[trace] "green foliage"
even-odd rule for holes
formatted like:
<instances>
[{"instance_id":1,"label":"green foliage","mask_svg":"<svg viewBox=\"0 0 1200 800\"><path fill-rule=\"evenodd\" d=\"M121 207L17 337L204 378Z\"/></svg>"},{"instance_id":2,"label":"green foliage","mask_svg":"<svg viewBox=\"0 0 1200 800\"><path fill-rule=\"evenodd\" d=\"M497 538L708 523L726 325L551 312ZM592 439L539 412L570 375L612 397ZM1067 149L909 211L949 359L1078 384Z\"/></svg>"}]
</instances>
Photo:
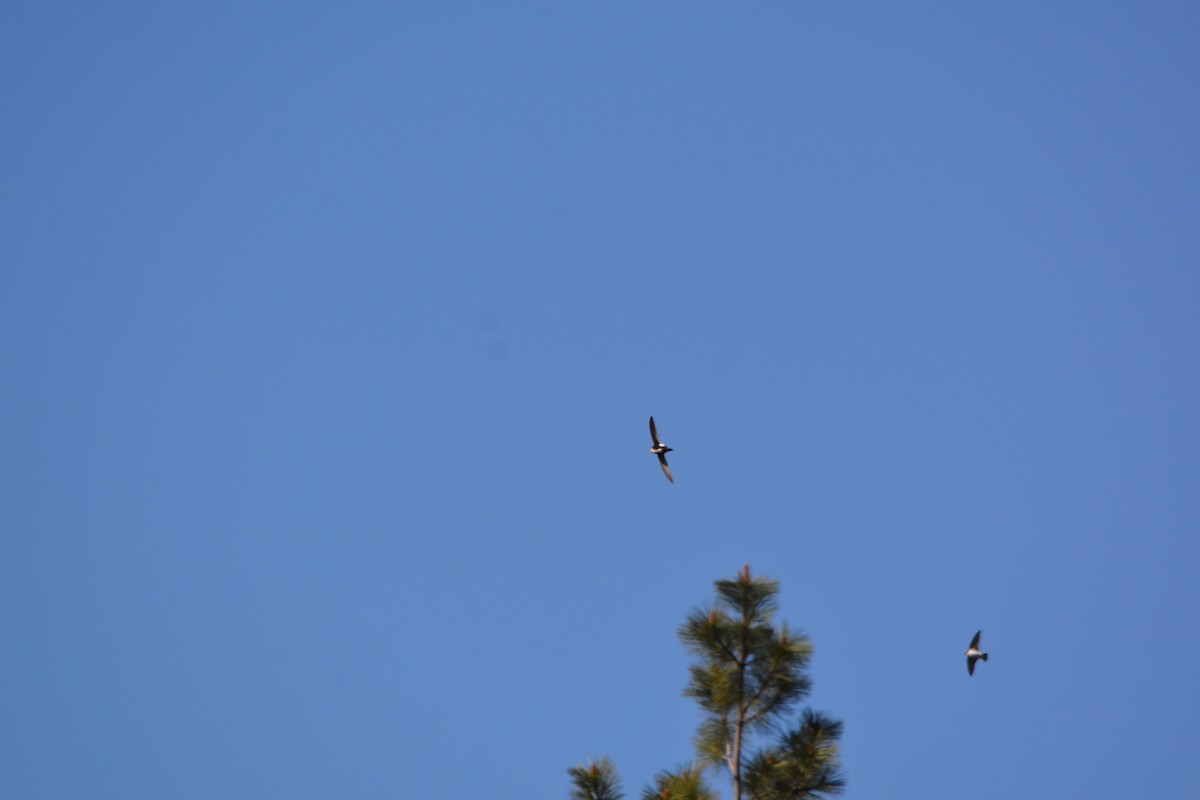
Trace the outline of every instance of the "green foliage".
<instances>
[{"instance_id":1,"label":"green foliage","mask_svg":"<svg viewBox=\"0 0 1200 800\"><path fill-rule=\"evenodd\" d=\"M838 744L843 724L811 710L806 710L799 726L784 733L780 738L777 746L761 750L745 764L743 785L753 800L807 800L841 792L846 784L839 771Z\"/></svg>"},{"instance_id":2,"label":"green foliage","mask_svg":"<svg viewBox=\"0 0 1200 800\"><path fill-rule=\"evenodd\" d=\"M572 800L622 800L619 777L614 764L608 757L603 757L596 761L592 761L586 766L582 765L568 769L573 785L571 796Z\"/></svg>"},{"instance_id":3,"label":"green foliage","mask_svg":"<svg viewBox=\"0 0 1200 800\"><path fill-rule=\"evenodd\" d=\"M731 773L734 800L740 800L744 792L755 800L815 797L839 792L844 784L839 772L837 743L842 724L806 710L800 727L783 732L778 743L747 760L749 738L780 732L790 711L812 691L806 671L813 650L808 638L790 632L786 624L775 625L779 582L751 576L748 564L733 580L716 580L716 601L712 607L691 612L678 632L683 644L696 660L690 667L690 680L684 694L694 698L706 713L694 739L698 761L706 767L725 768Z\"/></svg>"},{"instance_id":4,"label":"green foliage","mask_svg":"<svg viewBox=\"0 0 1200 800\"><path fill-rule=\"evenodd\" d=\"M701 770L689 767L674 772L664 771L655 776L654 783L644 789L641 796L642 800L719 800L719 796L705 781Z\"/></svg>"},{"instance_id":5,"label":"green foliage","mask_svg":"<svg viewBox=\"0 0 1200 800\"><path fill-rule=\"evenodd\" d=\"M696 659L689 668L690 680L683 694L695 698L705 714L694 739L698 767L660 773L641 795L642 800L717 800L717 794L703 781L706 768L727 769L731 775L734 800L812 800L840 793L846 784L840 770L838 741L842 732L842 723L806 708L797 726L787 727L789 712L812 691L806 670L813 650L806 636L791 633L785 623L775 624L779 583L766 578L752 578L747 564L733 580L717 580L714 606L690 612L678 632L684 646ZM573 800L615 800L620 797L615 769L607 758L593 765L569 770L574 782ZM750 738L774 738L750 757Z\"/></svg>"},{"instance_id":6,"label":"green foliage","mask_svg":"<svg viewBox=\"0 0 1200 800\"><path fill-rule=\"evenodd\" d=\"M748 566L733 580L716 581L717 606L692 612L678 631L682 642L699 660L690 667L691 680L684 694L695 698L708 715L700 727L695 741L698 755L705 764L727 763L735 756L738 734L770 729L778 718L810 693L811 683L804 671L813 652L808 638L791 634L785 625L774 627L779 582L763 578L751 578Z\"/></svg>"}]
</instances>

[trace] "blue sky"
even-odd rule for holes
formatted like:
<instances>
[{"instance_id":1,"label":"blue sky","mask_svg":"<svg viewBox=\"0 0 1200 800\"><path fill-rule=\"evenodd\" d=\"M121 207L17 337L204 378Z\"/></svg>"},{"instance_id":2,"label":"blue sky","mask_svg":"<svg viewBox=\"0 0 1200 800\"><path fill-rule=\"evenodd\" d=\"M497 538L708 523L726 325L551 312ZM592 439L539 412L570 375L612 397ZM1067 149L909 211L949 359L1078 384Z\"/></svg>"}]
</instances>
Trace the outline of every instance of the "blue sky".
<instances>
[{"instance_id":1,"label":"blue sky","mask_svg":"<svg viewBox=\"0 0 1200 800\"><path fill-rule=\"evenodd\" d=\"M698 711L682 695L687 665L675 628L743 563L782 582L782 616L814 640L812 705L843 720L847 797L1013 797L1182 797L1200 784L1197 725L1200 343L1200 13L1194 3L549 3L209 3L193 8L136 3L10 6L0 25L0 654L0 795L17 798L567 797L567 767L606 753L616 759L631 797L659 770L687 762ZM669 445L676 484L668 485L648 451L651 413ZM962 653L977 628L992 658L968 679Z\"/></svg>"}]
</instances>

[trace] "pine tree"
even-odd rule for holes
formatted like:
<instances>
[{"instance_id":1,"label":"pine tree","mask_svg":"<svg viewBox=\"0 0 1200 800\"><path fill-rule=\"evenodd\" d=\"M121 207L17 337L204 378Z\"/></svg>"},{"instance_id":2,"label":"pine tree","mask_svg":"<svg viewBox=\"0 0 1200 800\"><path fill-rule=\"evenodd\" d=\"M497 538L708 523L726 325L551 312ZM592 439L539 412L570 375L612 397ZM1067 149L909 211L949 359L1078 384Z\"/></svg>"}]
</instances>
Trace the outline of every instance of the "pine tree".
<instances>
[{"instance_id":1,"label":"pine tree","mask_svg":"<svg viewBox=\"0 0 1200 800\"><path fill-rule=\"evenodd\" d=\"M693 740L698 758L697 765L658 774L642 794L642 800L717 800L717 794L704 781L705 768L727 769L731 776L733 800L813 800L842 792L845 783L840 770L838 742L842 732L841 722L806 708L792 728L787 726L790 711L812 691L806 670L813 651L808 638L790 632L785 622L775 627L779 582L764 578L752 578L747 564L733 580L716 580L716 602L712 607L691 612L677 633L688 651L696 657L684 695L695 698L706 714ZM574 784L572 800L621 800L616 770L609 758L569 770ZM749 750L756 740L767 740L756 751Z\"/></svg>"},{"instance_id":2,"label":"pine tree","mask_svg":"<svg viewBox=\"0 0 1200 800\"><path fill-rule=\"evenodd\" d=\"M685 694L696 699L706 714L694 741L701 764L728 769L732 779L733 800L741 800L745 791L754 800L803 800L840 792L845 783L839 772L837 741L841 733L841 723L807 710L796 729L782 728L790 710L811 692L811 681L805 672L813 650L807 637L790 633L786 624L775 627L773 620L777 608L778 582L764 578L752 578L747 564L734 580L716 580L717 603L711 609L693 611L679 630L680 639L697 660L690 668L691 678ZM750 738L782 730L777 742L748 756Z\"/></svg>"}]
</instances>

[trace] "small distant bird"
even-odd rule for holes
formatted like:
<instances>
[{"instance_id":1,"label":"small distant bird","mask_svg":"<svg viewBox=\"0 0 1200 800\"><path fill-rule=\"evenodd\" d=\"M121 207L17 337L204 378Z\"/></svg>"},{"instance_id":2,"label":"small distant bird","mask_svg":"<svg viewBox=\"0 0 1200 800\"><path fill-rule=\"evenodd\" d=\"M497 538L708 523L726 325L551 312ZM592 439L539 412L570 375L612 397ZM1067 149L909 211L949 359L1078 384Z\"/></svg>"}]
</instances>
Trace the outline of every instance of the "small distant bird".
<instances>
[{"instance_id":1,"label":"small distant bird","mask_svg":"<svg viewBox=\"0 0 1200 800\"><path fill-rule=\"evenodd\" d=\"M665 454L674 450L661 442L658 437L653 417L650 416L649 425L653 443L653 447L650 448L650 452L656 454L664 473L669 481L673 484L673 479Z\"/></svg>"},{"instance_id":2,"label":"small distant bird","mask_svg":"<svg viewBox=\"0 0 1200 800\"><path fill-rule=\"evenodd\" d=\"M973 675L976 662L981 659L986 662L988 659L988 654L979 650L978 647L982 631L978 631L974 636L966 652L968 671L969 675Z\"/></svg>"}]
</instances>

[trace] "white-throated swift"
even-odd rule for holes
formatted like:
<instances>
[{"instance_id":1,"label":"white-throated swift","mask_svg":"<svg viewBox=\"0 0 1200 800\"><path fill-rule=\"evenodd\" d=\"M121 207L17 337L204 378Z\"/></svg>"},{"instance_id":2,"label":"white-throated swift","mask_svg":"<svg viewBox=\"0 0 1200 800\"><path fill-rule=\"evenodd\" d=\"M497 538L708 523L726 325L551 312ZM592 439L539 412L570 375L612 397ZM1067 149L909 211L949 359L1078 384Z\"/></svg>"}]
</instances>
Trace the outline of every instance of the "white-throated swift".
<instances>
[{"instance_id":1,"label":"white-throated swift","mask_svg":"<svg viewBox=\"0 0 1200 800\"><path fill-rule=\"evenodd\" d=\"M658 437L653 417L651 416L649 421L649 425L653 443L653 447L650 448L650 452L656 454L665 475L670 482L673 483L673 479L665 454L673 450L661 442Z\"/></svg>"},{"instance_id":2,"label":"white-throated swift","mask_svg":"<svg viewBox=\"0 0 1200 800\"><path fill-rule=\"evenodd\" d=\"M978 647L981 635L981 629L974 636L966 652L969 677L973 674L976 662L980 659L986 662L988 659L988 654L979 650Z\"/></svg>"}]
</instances>

